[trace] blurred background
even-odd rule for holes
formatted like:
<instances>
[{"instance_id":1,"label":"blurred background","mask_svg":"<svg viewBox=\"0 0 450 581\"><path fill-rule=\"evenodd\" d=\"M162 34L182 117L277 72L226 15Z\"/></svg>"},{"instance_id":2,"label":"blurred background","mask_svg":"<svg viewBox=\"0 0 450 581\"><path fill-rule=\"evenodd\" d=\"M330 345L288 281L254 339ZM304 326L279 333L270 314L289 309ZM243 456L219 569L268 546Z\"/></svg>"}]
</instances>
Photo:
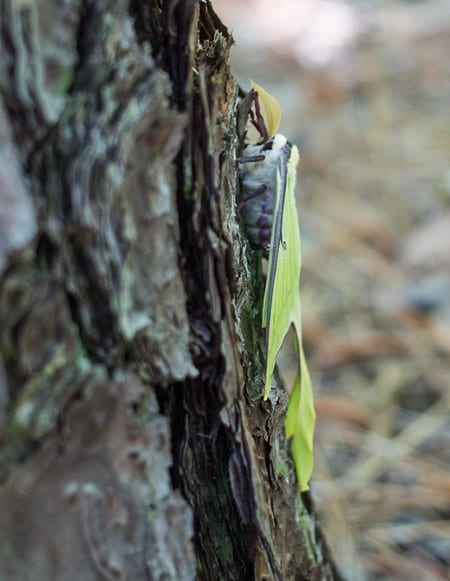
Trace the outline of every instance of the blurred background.
<instances>
[{"instance_id":1,"label":"blurred background","mask_svg":"<svg viewBox=\"0 0 450 581\"><path fill-rule=\"evenodd\" d=\"M249 77L261 84L282 102L283 117L281 131L301 148L301 161L297 192L303 244L302 292L305 345L315 388L318 417L312 490L322 523L342 572L348 580L437 580L450 579L450 161L450 5L448 0L381 1L373 0L214 0L214 7L234 36L233 71L244 89L249 89ZM289 369L290 354L286 354L283 368Z\"/></svg>"}]
</instances>

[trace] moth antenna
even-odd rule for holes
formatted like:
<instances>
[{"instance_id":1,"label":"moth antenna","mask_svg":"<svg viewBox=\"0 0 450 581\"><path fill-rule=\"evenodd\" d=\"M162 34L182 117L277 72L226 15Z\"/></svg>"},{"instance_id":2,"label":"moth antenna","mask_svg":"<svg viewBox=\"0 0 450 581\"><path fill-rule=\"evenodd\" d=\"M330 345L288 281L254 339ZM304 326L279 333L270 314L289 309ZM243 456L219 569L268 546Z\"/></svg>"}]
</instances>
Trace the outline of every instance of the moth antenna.
<instances>
[{"instance_id":1,"label":"moth antenna","mask_svg":"<svg viewBox=\"0 0 450 581\"><path fill-rule=\"evenodd\" d=\"M263 142L266 143L270 138L267 127L262 114L259 99L259 94L255 90L253 93L253 98L254 110L250 108L250 118L251 122L263 138Z\"/></svg>"}]
</instances>

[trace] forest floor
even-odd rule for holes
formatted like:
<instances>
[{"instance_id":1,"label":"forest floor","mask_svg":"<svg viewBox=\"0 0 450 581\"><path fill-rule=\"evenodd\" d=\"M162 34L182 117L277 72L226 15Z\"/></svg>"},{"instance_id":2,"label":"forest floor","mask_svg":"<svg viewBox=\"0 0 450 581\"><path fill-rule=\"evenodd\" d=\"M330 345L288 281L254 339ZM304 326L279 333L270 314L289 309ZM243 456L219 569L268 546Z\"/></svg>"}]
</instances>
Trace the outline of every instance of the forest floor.
<instances>
[{"instance_id":1,"label":"forest floor","mask_svg":"<svg viewBox=\"0 0 450 581\"><path fill-rule=\"evenodd\" d=\"M217 0L212 3L235 37L234 72L246 90L249 76L281 100L284 115L281 131L301 147L298 195L303 245L302 299L304 318L304 339L314 385L318 417L312 490L324 528L344 576L349 580L442 580L450 578L450 221L450 23L447 0L341 2L336 0Z\"/></svg>"}]
</instances>

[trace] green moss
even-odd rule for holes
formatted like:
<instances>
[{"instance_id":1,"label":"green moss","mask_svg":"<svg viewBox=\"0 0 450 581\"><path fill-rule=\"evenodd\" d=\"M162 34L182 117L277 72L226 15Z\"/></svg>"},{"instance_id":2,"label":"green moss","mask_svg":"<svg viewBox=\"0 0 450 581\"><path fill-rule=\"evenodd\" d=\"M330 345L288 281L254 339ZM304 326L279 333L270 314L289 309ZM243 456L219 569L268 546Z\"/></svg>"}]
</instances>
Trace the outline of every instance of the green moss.
<instances>
[{"instance_id":1,"label":"green moss","mask_svg":"<svg viewBox=\"0 0 450 581\"><path fill-rule=\"evenodd\" d=\"M143 395L136 408L134 408L134 417L137 422L141 425L145 425L149 422L151 418L151 414L150 409L148 398L148 392L145 392Z\"/></svg>"},{"instance_id":2,"label":"green moss","mask_svg":"<svg viewBox=\"0 0 450 581\"><path fill-rule=\"evenodd\" d=\"M89 372L91 368L91 362L86 356L82 344L78 343L74 353L69 354L66 345L61 345L56 348L50 360L37 372L32 377L25 385L16 403L11 422L9 432L16 437L20 434L29 437L35 441L39 440L54 427L60 405L69 384L73 383L74 374L82 376Z\"/></svg>"},{"instance_id":3,"label":"green moss","mask_svg":"<svg viewBox=\"0 0 450 581\"><path fill-rule=\"evenodd\" d=\"M57 87L57 92L63 95L66 95L73 82L74 78L74 66L68 66L62 70L58 78Z\"/></svg>"},{"instance_id":4,"label":"green moss","mask_svg":"<svg viewBox=\"0 0 450 581\"><path fill-rule=\"evenodd\" d=\"M13 362L15 359L16 355L16 351L11 343L5 343L2 343L0 350L0 354L5 362L6 363Z\"/></svg>"},{"instance_id":5,"label":"green moss","mask_svg":"<svg viewBox=\"0 0 450 581\"><path fill-rule=\"evenodd\" d=\"M215 544L215 546L218 556L219 561L223 564L230 563L230 564L234 562L234 548L230 537L224 534L220 541ZM220 537L216 537L217 540Z\"/></svg>"},{"instance_id":6,"label":"green moss","mask_svg":"<svg viewBox=\"0 0 450 581\"><path fill-rule=\"evenodd\" d=\"M276 463L275 468L277 476L281 477L285 482L289 481L290 473L290 469L289 465L286 461L282 459L277 457L276 459Z\"/></svg>"},{"instance_id":7,"label":"green moss","mask_svg":"<svg viewBox=\"0 0 450 581\"><path fill-rule=\"evenodd\" d=\"M295 520L304 541L304 544L308 558L313 566L317 564L316 555L314 549L314 544L310 536L310 521L311 519L304 506L300 493L297 493L295 501Z\"/></svg>"}]
</instances>

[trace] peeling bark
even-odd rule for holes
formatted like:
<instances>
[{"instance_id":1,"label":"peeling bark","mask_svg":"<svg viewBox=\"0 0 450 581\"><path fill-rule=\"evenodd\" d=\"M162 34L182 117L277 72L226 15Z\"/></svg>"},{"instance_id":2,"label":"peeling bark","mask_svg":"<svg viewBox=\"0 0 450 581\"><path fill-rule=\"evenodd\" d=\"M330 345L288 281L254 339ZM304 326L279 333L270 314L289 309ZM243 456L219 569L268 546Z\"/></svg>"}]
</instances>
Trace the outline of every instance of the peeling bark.
<instances>
[{"instance_id":1,"label":"peeling bark","mask_svg":"<svg viewBox=\"0 0 450 581\"><path fill-rule=\"evenodd\" d=\"M263 289L257 257L249 250L236 222L237 160L246 108L239 109L239 89L229 70L229 52L233 40L208 3L191 0L168 2L77 0L4 1L0 9L0 355L0 577L11 580L60 579L338 579L313 513L309 495L299 495L282 430L287 399L280 388L270 402L262 403L261 335L256 307Z\"/></svg>"}]
</instances>

